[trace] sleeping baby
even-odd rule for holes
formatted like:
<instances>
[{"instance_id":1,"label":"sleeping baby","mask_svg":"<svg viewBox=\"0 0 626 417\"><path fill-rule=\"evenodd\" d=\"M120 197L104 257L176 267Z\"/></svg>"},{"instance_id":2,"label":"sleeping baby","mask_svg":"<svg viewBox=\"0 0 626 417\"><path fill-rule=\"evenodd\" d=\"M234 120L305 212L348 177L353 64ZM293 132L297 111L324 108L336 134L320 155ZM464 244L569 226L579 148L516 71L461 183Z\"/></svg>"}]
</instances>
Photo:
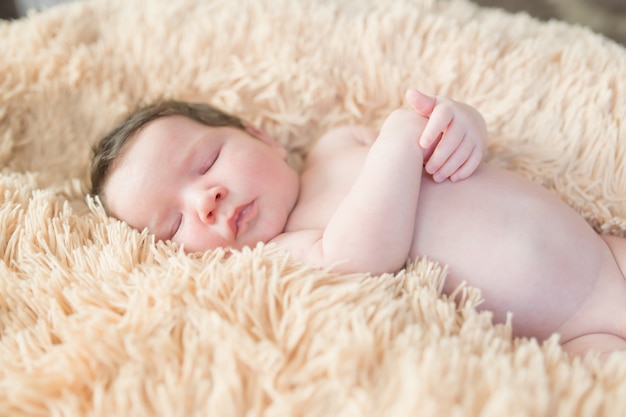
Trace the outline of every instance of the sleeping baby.
<instances>
[{"instance_id":1,"label":"sleeping baby","mask_svg":"<svg viewBox=\"0 0 626 417\"><path fill-rule=\"evenodd\" d=\"M485 121L473 106L410 89L405 96L410 108L395 109L386 119L378 132L362 126L341 126L324 134L308 154L300 175L286 163L287 151L265 133L209 105L171 101L152 104L133 113L96 146L92 166L92 193L99 196L109 214L140 230L147 229L160 240L171 240L190 253L220 247L240 248L267 241L287 250L293 259L343 272L396 272L405 266L407 259L425 256L449 266L443 291L450 293L464 281L480 289L486 302L480 306L493 312L496 321L505 321L508 312L513 313L513 334L544 339L557 332L566 351L580 355L590 349L605 353L626 348L626 238L598 235L577 213L549 191L534 182L482 162L486 133Z\"/></svg>"}]
</instances>

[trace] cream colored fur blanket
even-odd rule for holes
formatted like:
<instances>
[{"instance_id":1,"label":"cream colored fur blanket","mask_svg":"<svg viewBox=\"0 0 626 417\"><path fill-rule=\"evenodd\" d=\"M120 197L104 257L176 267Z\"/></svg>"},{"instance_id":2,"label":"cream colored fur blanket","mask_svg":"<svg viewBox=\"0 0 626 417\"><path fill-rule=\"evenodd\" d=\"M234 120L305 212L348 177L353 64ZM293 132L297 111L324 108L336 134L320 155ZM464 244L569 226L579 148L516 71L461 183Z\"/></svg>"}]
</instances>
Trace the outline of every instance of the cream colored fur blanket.
<instances>
[{"instance_id":1,"label":"cream colored fur blanket","mask_svg":"<svg viewBox=\"0 0 626 417\"><path fill-rule=\"evenodd\" d=\"M0 416L626 416L626 354L615 354L603 365L592 355L574 360L561 351L556 336L545 342L512 339L509 324L492 325L489 313L476 313L481 294L472 288L461 289L463 300L457 306L439 293L446 267L422 259L395 276L337 275L291 263L281 252L262 246L229 256L221 251L191 257L109 218L85 199L90 146L138 104L162 97L208 101L242 116L267 131L300 157L322 131L339 124L358 122L377 127L390 110L400 105L408 85L471 103L484 113L490 131L489 160L544 184L578 210L601 233L626 234L626 49L582 28L479 8L466 1L404 0L95 0L63 6L0 26L0 392Z\"/></svg>"}]
</instances>

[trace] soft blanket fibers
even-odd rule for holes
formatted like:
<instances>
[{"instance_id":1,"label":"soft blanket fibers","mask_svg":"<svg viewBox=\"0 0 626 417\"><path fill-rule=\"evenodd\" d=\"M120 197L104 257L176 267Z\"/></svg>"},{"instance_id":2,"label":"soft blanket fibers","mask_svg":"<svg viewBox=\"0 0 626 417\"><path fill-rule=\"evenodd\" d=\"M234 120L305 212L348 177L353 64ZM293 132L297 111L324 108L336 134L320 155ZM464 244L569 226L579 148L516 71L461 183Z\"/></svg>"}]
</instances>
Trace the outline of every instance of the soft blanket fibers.
<instances>
[{"instance_id":1,"label":"soft blanket fibers","mask_svg":"<svg viewBox=\"0 0 626 417\"><path fill-rule=\"evenodd\" d=\"M481 294L473 288L459 288L464 298L457 306L439 293L446 268L422 258L395 276L337 275L290 263L284 254L264 246L229 255L224 250L191 257L105 216L96 205L85 200L90 146L137 104L161 97L207 101L236 113L263 128L300 157L319 133L336 124L358 122L377 126L390 110L400 105L408 85L470 102L484 113L490 132L490 160L542 183L576 208L598 231L623 235L626 230L626 133L622 126L626 109L626 50L584 29L476 7L466 1L288 0L95 0L60 7L0 26L0 249L0 416L336 416L626 416L626 355L617 353L602 365L594 355L575 359L563 354L555 336L545 343L510 339L511 324L492 325L489 314L475 311Z\"/></svg>"}]
</instances>

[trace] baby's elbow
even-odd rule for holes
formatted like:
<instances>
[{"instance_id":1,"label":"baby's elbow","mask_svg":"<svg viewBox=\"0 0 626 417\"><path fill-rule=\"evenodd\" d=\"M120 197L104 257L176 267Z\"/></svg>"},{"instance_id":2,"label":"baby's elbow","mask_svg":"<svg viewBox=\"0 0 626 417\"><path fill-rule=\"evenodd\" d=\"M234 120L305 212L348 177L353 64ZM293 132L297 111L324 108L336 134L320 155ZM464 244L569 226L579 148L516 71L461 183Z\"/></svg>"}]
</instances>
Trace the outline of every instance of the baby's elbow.
<instances>
[{"instance_id":1,"label":"baby's elbow","mask_svg":"<svg viewBox=\"0 0 626 417\"><path fill-rule=\"evenodd\" d=\"M389 259L379 260L373 259L376 257L366 257L357 259L351 258L340 260L336 260L326 263L325 267L329 268L333 272L344 274L361 273L368 273L374 275L381 275L387 273L396 273L406 266L406 259L399 259L393 260Z\"/></svg>"},{"instance_id":2,"label":"baby's elbow","mask_svg":"<svg viewBox=\"0 0 626 417\"><path fill-rule=\"evenodd\" d=\"M321 238L309 253L309 262L334 272L343 274L362 273L369 273L373 275L380 275L386 273L395 273L405 267L408 253L388 253L384 251L368 250L365 248L356 249L358 248L347 249L345 242L339 246L330 245Z\"/></svg>"}]
</instances>

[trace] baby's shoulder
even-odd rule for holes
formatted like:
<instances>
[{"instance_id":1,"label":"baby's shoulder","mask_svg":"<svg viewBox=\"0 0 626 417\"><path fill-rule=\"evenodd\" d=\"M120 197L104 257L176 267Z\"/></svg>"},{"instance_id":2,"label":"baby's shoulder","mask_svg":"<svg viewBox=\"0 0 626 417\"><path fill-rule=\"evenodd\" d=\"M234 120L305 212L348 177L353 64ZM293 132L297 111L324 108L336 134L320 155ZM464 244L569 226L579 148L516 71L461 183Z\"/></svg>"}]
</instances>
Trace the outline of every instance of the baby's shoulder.
<instances>
[{"instance_id":1,"label":"baby's shoulder","mask_svg":"<svg viewBox=\"0 0 626 417\"><path fill-rule=\"evenodd\" d=\"M333 154L340 150L353 147L370 147L378 135L377 131L366 126L358 125L345 125L331 129L321 136L312 148L308 156L309 157L320 155L324 155Z\"/></svg>"}]
</instances>

